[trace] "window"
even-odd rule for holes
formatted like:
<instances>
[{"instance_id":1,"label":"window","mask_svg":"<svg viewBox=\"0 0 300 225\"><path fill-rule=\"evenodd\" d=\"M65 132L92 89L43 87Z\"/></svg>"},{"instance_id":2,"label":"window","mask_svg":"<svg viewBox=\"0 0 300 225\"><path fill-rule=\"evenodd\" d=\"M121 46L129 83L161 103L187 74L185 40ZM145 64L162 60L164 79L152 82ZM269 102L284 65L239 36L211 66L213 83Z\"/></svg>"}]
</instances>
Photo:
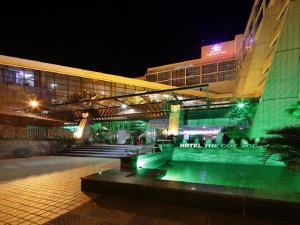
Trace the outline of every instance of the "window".
<instances>
[{"instance_id":1,"label":"window","mask_svg":"<svg viewBox=\"0 0 300 225\"><path fill-rule=\"evenodd\" d=\"M54 82L50 83L50 88L57 90L66 91L68 90L68 81L66 76L61 74L54 74ZM66 95L66 93L64 92L56 92L57 95L58 93L62 96Z\"/></svg>"},{"instance_id":2,"label":"window","mask_svg":"<svg viewBox=\"0 0 300 225\"><path fill-rule=\"evenodd\" d=\"M210 73L217 72L217 63L212 63L214 64L210 64L202 65L202 73L205 74Z\"/></svg>"},{"instance_id":3,"label":"window","mask_svg":"<svg viewBox=\"0 0 300 225\"><path fill-rule=\"evenodd\" d=\"M232 70L230 71L220 72L218 75L218 81L234 80L236 79L236 70Z\"/></svg>"},{"instance_id":4,"label":"window","mask_svg":"<svg viewBox=\"0 0 300 225\"><path fill-rule=\"evenodd\" d=\"M200 75L200 66L196 66L194 67L186 68L186 76L195 76Z\"/></svg>"},{"instance_id":5,"label":"window","mask_svg":"<svg viewBox=\"0 0 300 225\"><path fill-rule=\"evenodd\" d=\"M2 71L1 82L9 84L19 85L23 86L24 85L33 87L34 85L35 78L34 71L25 69L26 70L22 69L13 67L8 67L7 69L3 69Z\"/></svg>"},{"instance_id":6,"label":"window","mask_svg":"<svg viewBox=\"0 0 300 225\"><path fill-rule=\"evenodd\" d=\"M27 86L34 87L35 85L35 77L34 72L29 70L25 70L24 75L25 80L24 81L24 85Z\"/></svg>"},{"instance_id":7,"label":"window","mask_svg":"<svg viewBox=\"0 0 300 225\"><path fill-rule=\"evenodd\" d=\"M160 81L169 80L170 78L171 72L169 71L165 72L162 72L158 73L158 79L156 80Z\"/></svg>"},{"instance_id":8,"label":"window","mask_svg":"<svg viewBox=\"0 0 300 225\"><path fill-rule=\"evenodd\" d=\"M232 60L228 61L223 61L218 63L218 71L221 71L232 70L236 69L236 60Z\"/></svg>"},{"instance_id":9,"label":"window","mask_svg":"<svg viewBox=\"0 0 300 225\"><path fill-rule=\"evenodd\" d=\"M15 78L16 76L15 71L10 71L8 70L4 72L5 82L8 84L14 84L15 82Z\"/></svg>"},{"instance_id":10,"label":"window","mask_svg":"<svg viewBox=\"0 0 300 225\"><path fill-rule=\"evenodd\" d=\"M54 75L50 73L44 73L44 77L43 75L45 82L43 83L43 87L46 88L50 89L54 89L56 85L55 86L54 79Z\"/></svg>"},{"instance_id":11,"label":"window","mask_svg":"<svg viewBox=\"0 0 300 225\"><path fill-rule=\"evenodd\" d=\"M155 82L157 81L157 74L155 73L153 74L146 74L146 81Z\"/></svg>"},{"instance_id":12,"label":"window","mask_svg":"<svg viewBox=\"0 0 300 225\"><path fill-rule=\"evenodd\" d=\"M185 86L185 79L175 79L177 80L172 80L172 85L175 86Z\"/></svg>"},{"instance_id":13,"label":"window","mask_svg":"<svg viewBox=\"0 0 300 225\"><path fill-rule=\"evenodd\" d=\"M200 84L200 76L195 76L193 77L187 77L186 84L187 85L193 85Z\"/></svg>"},{"instance_id":14,"label":"window","mask_svg":"<svg viewBox=\"0 0 300 225\"><path fill-rule=\"evenodd\" d=\"M22 71L16 71L16 84L19 85L23 85L24 81L24 71L20 70Z\"/></svg>"},{"instance_id":15,"label":"window","mask_svg":"<svg viewBox=\"0 0 300 225\"><path fill-rule=\"evenodd\" d=\"M206 83L217 82L217 75L219 74L215 73L213 74L203 75L202 78L202 83Z\"/></svg>"},{"instance_id":16,"label":"window","mask_svg":"<svg viewBox=\"0 0 300 225\"><path fill-rule=\"evenodd\" d=\"M185 69L179 69L177 70L173 70L172 73L172 79L184 78L185 76Z\"/></svg>"}]
</instances>

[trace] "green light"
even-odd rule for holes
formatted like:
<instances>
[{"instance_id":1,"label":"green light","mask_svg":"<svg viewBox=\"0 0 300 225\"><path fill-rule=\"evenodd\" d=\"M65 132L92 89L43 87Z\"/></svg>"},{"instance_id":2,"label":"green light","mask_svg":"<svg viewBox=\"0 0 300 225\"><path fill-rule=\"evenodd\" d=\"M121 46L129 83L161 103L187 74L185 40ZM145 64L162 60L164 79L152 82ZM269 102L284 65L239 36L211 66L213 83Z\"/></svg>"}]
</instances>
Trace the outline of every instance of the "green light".
<instances>
[{"instance_id":1,"label":"green light","mask_svg":"<svg viewBox=\"0 0 300 225\"><path fill-rule=\"evenodd\" d=\"M240 110L241 109L245 107L245 103L241 102L237 104L237 106Z\"/></svg>"},{"instance_id":2,"label":"green light","mask_svg":"<svg viewBox=\"0 0 300 225\"><path fill-rule=\"evenodd\" d=\"M256 189L273 190L294 193L300 192L300 173L293 173L285 169L283 165L262 165L248 164L226 163L179 161L170 161L170 162L157 168L166 170L166 175L159 179L164 180L170 180L194 183L216 185L220 185L229 187L252 188ZM197 188L190 187L192 191L197 190Z\"/></svg>"}]
</instances>

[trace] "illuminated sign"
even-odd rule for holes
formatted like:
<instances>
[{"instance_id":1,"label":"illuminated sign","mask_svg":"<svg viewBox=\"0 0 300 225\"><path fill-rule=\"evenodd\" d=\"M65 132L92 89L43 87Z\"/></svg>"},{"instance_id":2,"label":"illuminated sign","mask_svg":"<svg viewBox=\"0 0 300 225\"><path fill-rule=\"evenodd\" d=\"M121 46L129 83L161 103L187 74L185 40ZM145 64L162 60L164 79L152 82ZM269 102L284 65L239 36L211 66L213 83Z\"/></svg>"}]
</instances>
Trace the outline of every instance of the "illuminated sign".
<instances>
[{"instance_id":1,"label":"illuminated sign","mask_svg":"<svg viewBox=\"0 0 300 225\"><path fill-rule=\"evenodd\" d=\"M197 144L185 144L183 143L178 147L183 148L216 148L221 149L232 148L236 148L239 146L236 144L203 144L205 145ZM240 148L255 148L259 147L255 144L243 144L245 145L241 145Z\"/></svg>"},{"instance_id":2,"label":"illuminated sign","mask_svg":"<svg viewBox=\"0 0 300 225\"><path fill-rule=\"evenodd\" d=\"M226 51L223 50L223 46L219 44L217 44L213 45L210 49L209 54L206 55L208 56L212 56L225 53Z\"/></svg>"},{"instance_id":3,"label":"illuminated sign","mask_svg":"<svg viewBox=\"0 0 300 225\"><path fill-rule=\"evenodd\" d=\"M215 129L207 129L191 130L186 130L180 131L180 134L185 135L216 135L222 130L219 128Z\"/></svg>"}]
</instances>

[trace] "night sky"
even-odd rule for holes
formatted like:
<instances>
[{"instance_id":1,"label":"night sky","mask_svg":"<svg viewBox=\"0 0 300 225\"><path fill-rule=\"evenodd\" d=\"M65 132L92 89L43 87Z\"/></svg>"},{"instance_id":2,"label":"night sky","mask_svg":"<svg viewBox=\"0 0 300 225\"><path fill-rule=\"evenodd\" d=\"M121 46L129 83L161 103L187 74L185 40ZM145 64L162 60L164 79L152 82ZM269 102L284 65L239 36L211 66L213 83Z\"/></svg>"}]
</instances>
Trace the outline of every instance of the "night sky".
<instances>
[{"instance_id":1,"label":"night sky","mask_svg":"<svg viewBox=\"0 0 300 225\"><path fill-rule=\"evenodd\" d=\"M0 42L0 54L36 60L68 66L132 77L143 75L148 67L161 65L200 57L200 46L233 39L235 34L243 33L253 4L254 0L230 1L199 1L182 0L180 4L173 1L159 1L159 5L152 1L136 1L113 2L109 4L101 4L86 6L79 5L65 6L46 6L39 8L25 7L12 7L6 10L1 10L0 17L1 21Z\"/></svg>"}]
</instances>

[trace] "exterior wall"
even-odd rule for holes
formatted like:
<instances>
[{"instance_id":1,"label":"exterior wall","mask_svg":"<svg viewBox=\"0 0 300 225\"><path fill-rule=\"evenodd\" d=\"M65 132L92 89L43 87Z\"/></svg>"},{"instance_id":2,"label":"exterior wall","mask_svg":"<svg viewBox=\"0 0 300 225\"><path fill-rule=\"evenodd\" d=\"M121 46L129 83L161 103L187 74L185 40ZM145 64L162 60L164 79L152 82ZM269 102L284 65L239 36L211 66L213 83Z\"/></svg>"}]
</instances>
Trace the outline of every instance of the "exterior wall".
<instances>
[{"instance_id":1,"label":"exterior wall","mask_svg":"<svg viewBox=\"0 0 300 225\"><path fill-rule=\"evenodd\" d=\"M300 121L287 116L284 111L299 100L300 88L300 19L300 0L294 0L289 3L286 20L284 24L283 31L279 40L273 63L271 67L262 98L261 98L255 118L253 127L251 133L251 137L258 137L265 136L265 132L268 130L293 125L300 125Z\"/></svg>"},{"instance_id":2,"label":"exterior wall","mask_svg":"<svg viewBox=\"0 0 300 225\"><path fill-rule=\"evenodd\" d=\"M147 69L147 73L144 80L176 86L187 86L201 84L209 84L209 91L219 93L232 93L236 88L237 83L236 81L237 75L236 60L236 56L240 48L240 44L242 39L242 35L236 35L234 40L221 43L214 45L203 46L201 49L202 57L198 59L191 60Z\"/></svg>"},{"instance_id":3,"label":"exterior wall","mask_svg":"<svg viewBox=\"0 0 300 225\"><path fill-rule=\"evenodd\" d=\"M14 153L14 151L18 148L26 148L30 149L32 157L33 156L44 155L48 155L54 152L55 150L55 146L56 142L54 141L28 141L16 140L8 141L0 140L0 159L7 158L12 158L16 157Z\"/></svg>"},{"instance_id":4,"label":"exterior wall","mask_svg":"<svg viewBox=\"0 0 300 225\"><path fill-rule=\"evenodd\" d=\"M45 140L46 139L69 138L73 138L73 133L69 131L59 127L19 127L14 124L7 125L3 124L0 124L0 138L5 139L5 138L10 139L10 138L23 139L32 140L41 139ZM16 122L16 118L15 121L13 117L8 120L14 120L14 122Z\"/></svg>"},{"instance_id":5,"label":"exterior wall","mask_svg":"<svg viewBox=\"0 0 300 225\"><path fill-rule=\"evenodd\" d=\"M161 165L165 164L166 162L171 160L173 155L174 150L174 146L161 146L162 150L161 152L157 152L153 154L146 154L135 157L134 157L136 161L135 162L133 166L135 168L143 167L144 168L156 168Z\"/></svg>"},{"instance_id":6,"label":"exterior wall","mask_svg":"<svg viewBox=\"0 0 300 225\"><path fill-rule=\"evenodd\" d=\"M132 78L132 85L119 84L93 79L84 78L76 76L61 74L50 72L35 70L27 70L21 67L14 67L3 65L2 66L0 61L0 104L19 104L24 103L24 100L28 102L30 98L36 98L43 99L43 104L63 103L71 96L76 93L80 93L87 91L105 97L118 95L131 94L137 91L143 91L146 89L138 86L134 86L136 80ZM26 80L26 71L33 75L30 80ZM120 77L121 82L124 77Z\"/></svg>"},{"instance_id":7,"label":"exterior wall","mask_svg":"<svg viewBox=\"0 0 300 225\"><path fill-rule=\"evenodd\" d=\"M201 61L202 63L212 61L217 61L221 59L227 58L235 58L238 53L240 49L240 45L242 38L242 34L238 35L236 35L234 40L220 43L221 48L219 52L217 51L211 51L214 50L215 45L213 45L203 46L201 49Z\"/></svg>"},{"instance_id":8,"label":"exterior wall","mask_svg":"<svg viewBox=\"0 0 300 225\"><path fill-rule=\"evenodd\" d=\"M242 49L243 54L240 59L239 82L236 90L235 95L239 97L260 97L262 93L268 74L269 68L273 60L277 42L275 40L281 29L281 24L284 18L278 19L278 18L284 6L286 1L281 1L277 0L273 2L275 3L268 6L264 6L265 0L261 6L260 12L263 16L256 15L256 17L250 18L249 23L252 29L245 33L249 35L244 37L244 49ZM255 22L260 20L261 17L261 22ZM258 7L254 7L255 10Z\"/></svg>"}]
</instances>

